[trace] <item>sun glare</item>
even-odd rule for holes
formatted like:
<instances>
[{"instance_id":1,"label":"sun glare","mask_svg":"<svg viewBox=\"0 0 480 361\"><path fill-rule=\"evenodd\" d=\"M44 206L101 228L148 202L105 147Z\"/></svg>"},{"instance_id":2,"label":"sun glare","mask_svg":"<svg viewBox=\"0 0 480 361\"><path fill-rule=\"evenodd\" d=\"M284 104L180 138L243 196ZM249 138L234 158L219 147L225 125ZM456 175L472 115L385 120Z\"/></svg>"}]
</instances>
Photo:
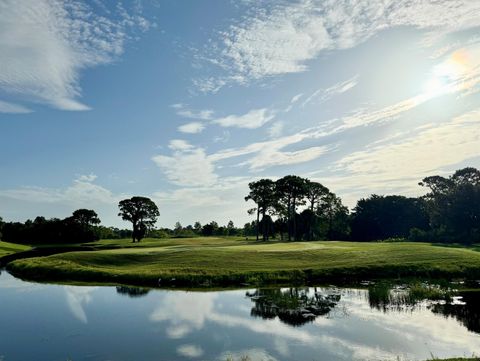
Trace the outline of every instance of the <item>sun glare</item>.
<instances>
[{"instance_id":1,"label":"sun glare","mask_svg":"<svg viewBox=\"0 0 480 361\"><path fill-rule=\"evenodd\" d=\"M425 83L423 89L426 96L430 98L449 92L457 83L467 71L468 65L468 52L464 49L453 52L448 59L434 67L431 73L431 77Z\"/></svg>"}]
</instances>

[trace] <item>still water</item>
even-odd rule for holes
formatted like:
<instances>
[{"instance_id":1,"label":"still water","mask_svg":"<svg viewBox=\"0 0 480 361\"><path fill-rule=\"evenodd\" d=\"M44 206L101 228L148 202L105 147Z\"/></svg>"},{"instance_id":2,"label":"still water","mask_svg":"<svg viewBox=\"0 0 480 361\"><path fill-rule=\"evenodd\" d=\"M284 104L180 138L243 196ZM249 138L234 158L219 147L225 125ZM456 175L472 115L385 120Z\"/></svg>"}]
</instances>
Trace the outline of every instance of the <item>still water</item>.
<instances>
[{"instance_id":1,"label":"still water","mask_svg":"<svg viewBox=\"0 0 480 361\"><path fill-rule=\"evenodd\" d=\"M423 360L430 357L467 356L480 353L480 298L478 293L468 293L451 304L434 304L423 302L415 306L389 305L372 297L367 290L330 287L200 292L153 290L121 287L85 287L35 284L21 281L2 271L0 278L0 361L45 361L90 361L229 360L244 360L246 355L250 361L294 360L325 361L348 360Z\"/></svg>"}]
</instances>

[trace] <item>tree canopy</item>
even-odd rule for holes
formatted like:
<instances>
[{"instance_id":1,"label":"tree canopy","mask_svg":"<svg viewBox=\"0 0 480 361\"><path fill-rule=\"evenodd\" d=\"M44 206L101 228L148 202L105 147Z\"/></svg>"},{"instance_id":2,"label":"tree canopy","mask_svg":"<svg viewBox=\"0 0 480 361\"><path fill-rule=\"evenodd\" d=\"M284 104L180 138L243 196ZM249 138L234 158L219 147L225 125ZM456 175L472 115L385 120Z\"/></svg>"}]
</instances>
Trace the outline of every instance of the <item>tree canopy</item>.
<instances>
[{"instance_id":1,"label":"tree canopy","mask_svg":"<svg viewBox=\"0 0 480 361\"><path fill-rule=\"evenodd\" d=\"M119 209L120 211L118 215L122 217L122 219L132 223L133 230L132 235L132 242L140 242L144 237L147 231L154 226L160 213L156 204L150 199L146 197L135 196L131 198L123 200L119 202Z\"/></svg>"}]
</instances>

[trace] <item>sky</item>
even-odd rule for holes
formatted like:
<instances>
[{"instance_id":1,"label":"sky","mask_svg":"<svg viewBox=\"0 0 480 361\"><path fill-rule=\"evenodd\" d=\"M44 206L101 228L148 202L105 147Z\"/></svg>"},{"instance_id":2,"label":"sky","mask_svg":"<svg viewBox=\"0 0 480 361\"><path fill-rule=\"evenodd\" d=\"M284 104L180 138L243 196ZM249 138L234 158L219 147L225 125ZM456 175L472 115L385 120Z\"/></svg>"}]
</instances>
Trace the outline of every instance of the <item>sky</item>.
<instances>
[{"instance_id":1,"label":"sky","mask_svg":"<svg viewBox=\"0 0 480 361\"><path fill-rule=\"evenodd\" d=\"M154 1L0 0L0 216L6 221L23 221L39 216L64 218L77 208L95 209L106 226L128 226L118 216L118 200L137 195L150 197L160 208L159 226L172 227L178 220L184 225L210 222L244 224L252 219L246 211L253 206L244 201L249 181L295 174L323 183L352 209L358 199L374 194L416 196L426 193L417 183L429 175L447 175L466 166L480 167L480 0L298 0L294 1L160 0Z\"/></svg>"}]
</instances>

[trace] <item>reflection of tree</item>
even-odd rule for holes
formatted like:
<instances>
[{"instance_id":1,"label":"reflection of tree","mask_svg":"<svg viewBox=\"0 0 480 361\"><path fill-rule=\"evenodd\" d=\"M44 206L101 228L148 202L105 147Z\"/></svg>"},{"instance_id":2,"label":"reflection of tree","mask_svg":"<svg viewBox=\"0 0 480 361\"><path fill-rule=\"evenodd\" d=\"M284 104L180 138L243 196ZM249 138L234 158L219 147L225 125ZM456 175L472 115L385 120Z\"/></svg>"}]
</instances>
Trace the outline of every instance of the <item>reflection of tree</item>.
<instances>
[{"instance_id":1,"label":"reflection of tree","mask_svg":"<svg viewBox=\"0 0 480 361\"><path fill-rule=\"evenodd\" d=\"M462 304L454 303L438 304L432 305L432 312L439 314L442 314L446 317L453 317L463 324L469 331L480 333L480 292L466 292L461 294L462 298Z\"/></svg>"},{"instance_id":2,"label":"reflection of tree","mask_svg":"<svg viewBox=\"0 0 480 361\"><path fill-rule=\"evenodd\" d=\"M413 308L423 301L451 301L452 291L450 288L442 287L439 285L416 282L404 285L394 285L387 281L388 282L380 282L370 285L368 291L368 298L371 309L372 307L385 312L391 310L403 310L406 308Z\"/></svg>"},{"instance_id":3,"label":"reflection of tree","mask_svg":"<svg viewBox=\"0 0 480 361\"><path fill-rule=\"evenodd\" d=\"M401 287L394 287L388 283L379 282L379 283L371 285L368 289L368 298L369 304L371 308L375 308L381 311L385 312L389 310L399 310L404 309L405 306L412 306L414 305L408 296L408 292L405 288Z\"/></svg>"},{"instance_id":4,"label":"reflection of tree","mask_svg":"<svg viewBox=\"0 0 480 361\"><path fill-rule=\"evenodd\" d=\"M331 310L340 301L340 295L321 295L316 289L313 291L308 288L289 288L287 289L258 289L253 292L247 292L246 296L250 298L255 304L251 310L251 315L255 317L261 317L265 319L272 319L277 317L284 323L295 326L300 326L312 321L319 316L328 314Z\"/></svg>"},{"instance_id":5,"label":"reflection of tree","mask_svg":"<svg viewBox=\"0 0 480 361\"><path fill-rule=\"evenodd\" d=\"M147 295L150 291L150 289L145 288L133 287L121 286L117 286L116 289L117 293L131 297L141 297Z\"/></svg>"}]
</instances>

